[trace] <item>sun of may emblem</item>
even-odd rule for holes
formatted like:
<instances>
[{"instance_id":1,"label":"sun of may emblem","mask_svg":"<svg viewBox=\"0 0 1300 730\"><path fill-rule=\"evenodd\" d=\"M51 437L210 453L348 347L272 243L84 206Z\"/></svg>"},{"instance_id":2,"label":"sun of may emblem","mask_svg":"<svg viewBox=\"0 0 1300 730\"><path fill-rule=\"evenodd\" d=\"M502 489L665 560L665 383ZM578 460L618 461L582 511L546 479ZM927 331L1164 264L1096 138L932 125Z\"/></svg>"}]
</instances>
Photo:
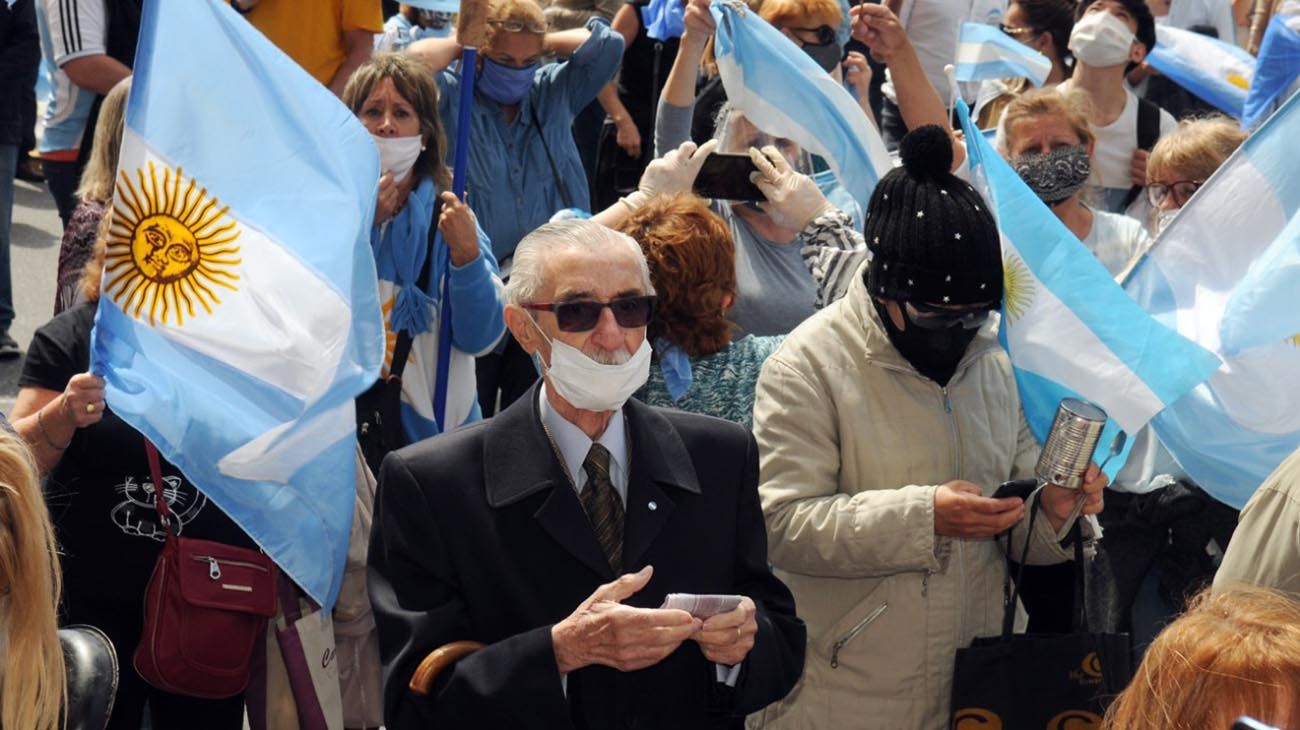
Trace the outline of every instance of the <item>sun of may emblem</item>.
<instances>
[{"instance_id":1,"label":"sun of may emblem","mask_svg":"<svg viewBox=\"0 0 1300 730\"><path fill-rule=\"evenodd\" d=\"M191 179L185 180L182 169L162 166L161 177L151 160L147 171L138 167L136 182L124 171L120 173L106 249L106 290L127 314L150 323L183 325L186 317L196 317L196 304L209 314L220 301L217 290L237 291L238 276L233 270L241 263L237 241L241 232L235 222L226 217L228 211Z\"/></svg>"},{"instance_id":2,"label":"sun of may emblem","mask_svg":"<svg viewBox=\"0 0 1300 730\"><path fill-rule=\"evenodd\" d=\"M1286 341L1293 346L1300 348L1300 334L1296 334L1287 339Z\"/></svg>"},{"instance_id":3,"label":"sun of may emblem","mask_svg":"<svg viewBox=\"0 0 1300 730\"><path fill-rule=\"evenodd\" d=\"M1033 278L1026 265L1019 257L1012 254L1004 254L1004 282L1005 314L1009 323L1014 322L1022 316L1032 303L1035 294Z\"/></svg>"}]
</instances>

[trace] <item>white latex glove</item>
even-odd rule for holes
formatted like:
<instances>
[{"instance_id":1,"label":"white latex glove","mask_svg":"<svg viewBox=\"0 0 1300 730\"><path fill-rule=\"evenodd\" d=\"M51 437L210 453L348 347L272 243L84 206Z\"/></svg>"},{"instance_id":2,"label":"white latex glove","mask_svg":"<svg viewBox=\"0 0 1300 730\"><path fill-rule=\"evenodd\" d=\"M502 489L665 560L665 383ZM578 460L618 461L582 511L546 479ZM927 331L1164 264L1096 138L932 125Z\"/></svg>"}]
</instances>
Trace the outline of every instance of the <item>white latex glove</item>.
<instances>
[{"instance_id":1,"label":"white latex glove","mask_svg":"<svg viewBox=\"0 0 1300 730\"><path fill-rule=\"evenodd\" d=\"M650 162L638 183L638 191L648 196L687 193L692 191L694 182L704 161L717 148L718 140L712 139L697 148L693 142L687 141L665 155Z\"/></svg>"},{"instance_id":2,"label":"white latex glove","mask_svg":"<svg viewBox=\"0 0 1300 730\"><path fill-rule=\"evenodd\" d=\"M801 231L813 220L831 206L812 177L794 171L780 152L774 146L769 145L761 149L749 148L749 155L758 169L749 176L768 200L757 204L778 226L795 231Z\"/></svg>"}]
</instances>

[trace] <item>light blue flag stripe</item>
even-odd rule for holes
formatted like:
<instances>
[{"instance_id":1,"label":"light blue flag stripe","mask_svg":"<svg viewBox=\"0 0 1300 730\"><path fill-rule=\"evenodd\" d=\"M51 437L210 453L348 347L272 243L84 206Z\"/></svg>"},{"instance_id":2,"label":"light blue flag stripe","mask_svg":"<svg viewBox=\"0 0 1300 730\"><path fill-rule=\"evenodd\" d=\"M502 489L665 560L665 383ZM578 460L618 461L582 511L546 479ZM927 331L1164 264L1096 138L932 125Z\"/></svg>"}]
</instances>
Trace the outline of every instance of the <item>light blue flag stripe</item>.
<instances>
[{"instance_id":1,"label":"light blue flag stripe","mask_svg":"<svg viewBox=\"0 0 1300 730\"><path fill-rule=\"evenodd\" d=\"M1051 61L1043 54L1016 41L997 27L984 24L967 22L962 24L956 58L955 79L963 82L990 80L1011 77L1021 77L1029 79L1036 86L1042 86L1052 69Z\"/></svg>"},{"instance_id":2,"label":"light blue flag stripe","mask_svg":"<svg viewBox=\"0 0 1300 730\"><path fill-rule=\"evenodd\" d=\"M1113 419L1097 448L1107 450L1118 427L1134 434L1150 417L1204 380L1218 365L1218 358L1149 317L1122 291L1102 265L1042 203L974 127L965 103L958 101L958 111L966 137L972 178L991 195L1003 240L1007 282L1000 336L1014 366L1027 421L1039 439L1045 438L1061 397L1079 397L1098 403ZM1124 459L1113 460L1111 471L1117 471Z\"/></svg>"},{"instance_id":3,"label":"light blue flag stripe","mask_svg":"<svg viewBox=\"0 0 1300 730\"><path fill-rule=\"evenodd\" d=\"M715 48L721 78L731 104L742 112L759 129L774 136L790 138L806 150L825 159L843 185L864 210L878 178L893 166L880 135L845 89L816 64L805 52L738 0L713 0L710 7L717 26Z\"/></svg>"},{"instance_id":4,"label":"light blue flag stripe","mask_svg":"<svg viewBox=\"0 0 1300 730\"><path fill-rule=\"evenodd\" d=\"M106 377L108 403L120 417L155 443L161 453L260 545L309 595L328 608L338 595L356 491L353 398L375 381L382 361L384 337L369 237L379 162L373 140L347 108L224 3L210 0L183 3L145 2L123 143L106 275L92 339L92 369ZM197 268L185 272L175 261L197 261Z\"/></svg>"},{"instance_id":5,"label":"light blue flag stripe","mask_svg":"<svg viewBox=\"0 0 1300 730\"><path fill-rule=\"evenodd\" d=\"M1271 109L1274 102L1300 78L1300 18L1276 15L1270 21L1260 46L1255 75L1245 100L1242 121L1243 128L1252 129L1258 126Z\"/></svg>"},{"instance_id":6,"label":"light blue flag stripe","mask_svg":"<svg viewBox=\"0 0 1300 730\"><path fill-rule=\"evenodd\" d=\"M1242 116L1248 89L1256 67L1256 59L1244 50L1230 43L1190 31L1164 26L1157 28L1158 42L1145 59L1148 64L1193 94L1224 112L1238 118Z\"/></svg>"}]
</instances>

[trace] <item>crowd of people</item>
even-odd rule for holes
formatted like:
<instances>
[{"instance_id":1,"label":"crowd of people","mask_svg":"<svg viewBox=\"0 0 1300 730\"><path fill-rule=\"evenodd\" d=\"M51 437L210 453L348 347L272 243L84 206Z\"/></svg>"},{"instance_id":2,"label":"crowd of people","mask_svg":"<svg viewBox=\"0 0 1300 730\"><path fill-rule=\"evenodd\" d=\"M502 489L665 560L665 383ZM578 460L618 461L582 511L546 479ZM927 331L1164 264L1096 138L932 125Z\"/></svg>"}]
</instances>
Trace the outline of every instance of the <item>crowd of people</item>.
<instances>
[{"instance_id":1,"label":"crowd of people","mask_svg":"<svg viewBox=\"0 0 1300 730\"><path fill-rule=\"evenodd\" d=\"M1042 483L1030 494L993 494L1002 483L1033 477L1042 446L1030 430L998 326L1006 279L998 222L967 173L967 144L949 104L959 96L1022 181L1118 282L1247 136L1234 119L1205 109L1146 63L1160 25L1196 30L1257 50L1262 21L1300 5L1262 0L887 0L746 0L746 6L842 87L893 156L863 207L822 157L757 123L728 98L709 0L470 0L401 4L368 0L229 0L229 6L334 93L373 137L381 161L370 238L388 347L378 382L357 399L358 509L354 562L366 564L369 645L343 679L383 690L342 711L350 727L918 728L951 727L955 655L1012 622L1016 632L1069 632L1072 606L1093 599L1093 630L1131 634L1136 674L1092 728L1229 728L1243 714L1276 728L1300 728L1300 563L1297 455L1284 462L1240 515L1199 488L1148 427L1130 437L1134 448L1112 481L1093 463L1074 487ZM26 348L16 401L0 435L0 727L47 729L74 720L58 626L91 624L113 642L119 672L107 728L241 728L251 698L185 696L151 685L132 666L153 566L169 532L255 549L257 545L172 464L151 470L143 436L115 414L90 358L100 287L115 274L105 254L143 0L7 0L0 20L0 357L18 356L7 254L14 173L45 182L63 225L52 314ZM1021 77L953 85L947 76L962 22L989 23L1051 63L1040 89ZM699 172L719 153L745 162L757 200L697 196ZM253 727L298 727L298 692L258 700L287 710L255 718ZM466 137L465 197L453 192L452 160ZM37 71L47 77L39 126L33 120ZM1015 595L1007 592L1012 564L1028 564Z\"/></svg>"}]
</instances>

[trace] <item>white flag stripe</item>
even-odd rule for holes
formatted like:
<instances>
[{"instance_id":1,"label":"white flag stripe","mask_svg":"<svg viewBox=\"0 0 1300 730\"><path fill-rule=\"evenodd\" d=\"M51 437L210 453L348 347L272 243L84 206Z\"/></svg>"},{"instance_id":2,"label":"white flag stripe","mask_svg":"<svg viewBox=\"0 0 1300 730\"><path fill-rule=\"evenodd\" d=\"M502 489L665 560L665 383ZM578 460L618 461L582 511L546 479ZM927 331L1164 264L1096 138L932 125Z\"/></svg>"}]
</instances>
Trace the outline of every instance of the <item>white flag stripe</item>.
<instances>
[{"instance_id":1,"label":"white flag stripe","mask_svg":"<svg viewBox=\"0 0 1300 730\"><path fill-rule=\"evenodd\" d=\"M1015 355L1016 367L1045 377L1073 390L1087 400L1110 403L1107 413L1127 432L1135 433L1165 407L1161 399L1134 373L1027 268L1021 270L1032 282L1033 299L1029 307L1007 323L1007 350ZM1015 249L1003 236L1004 247ZM1069 348L1059 345L1069 342Z\"/></svg>"},{"instance_id":2,"label":"white flag stripe","mask_svg":"<svg viewBox=\"0 0 1300 730\"><path fill-rule=\"evenodd\" d=\"M209 315L196 303L196 317L186 317L183 324L155 322L153 327L164 336L270 384L304 401L312 402L330 387L346 344L351 313L341 294L293 255L231 210L226 217L238 225L238 266L231 270L239 277L234 290L215 288L220 303L211 305L221 316ZM160 175L165 166L176 169L127 126L123 136L119 167L122 171L147 170L152 162ZM218 190L208 193L220 201ZM103 294L111 300L110 291Z\"/></svg>"},{"instance_id":3,"label":"white flag stripe","mask_svg":"<svg viewBox=\"0 0 1300 730\"><path fill-rule=\"evenodd\" d=\"M232 478L288 484L291 478L300 468L319 455L322 449L354 435L356 414L354 401L347 401L311 419L289 421L269 430L223 457L217 464L219 471ZM292 434L285 436L292 428Z\"/></svg>"},{"instance_id":4,"label":"white flag stripe","mask_svg":"<svg viewBox=\"0 0 1300 730\"><path fill-rule=\"evenodd\" d=\"M1300 432L1300 398L1295 397L1300 391L1295 375L1300 372L1300 347L1290 343L1280 343L1269 347L1249 349L1224 359L1224 364L1208 381L1194 392L1197 397L1216 401L1227 415L1246 428L1263 434L1282 435Z\"/></svg>"},{"instance_id":5,"label":"white flag stripe","mask_svg":"<svg viewBox=\"0 0 1300 730\"><path fill-rule=\"evenodd\" d=\"M1013 54L995 45L987 43L961 43L958 48L956 56L956 63L976 65L1001 61L1012 61L1037 72L1044 77L1051 72L1051 62L1045 64L1037 59L1027 55Z\"/></svg>"}]
</instances>

